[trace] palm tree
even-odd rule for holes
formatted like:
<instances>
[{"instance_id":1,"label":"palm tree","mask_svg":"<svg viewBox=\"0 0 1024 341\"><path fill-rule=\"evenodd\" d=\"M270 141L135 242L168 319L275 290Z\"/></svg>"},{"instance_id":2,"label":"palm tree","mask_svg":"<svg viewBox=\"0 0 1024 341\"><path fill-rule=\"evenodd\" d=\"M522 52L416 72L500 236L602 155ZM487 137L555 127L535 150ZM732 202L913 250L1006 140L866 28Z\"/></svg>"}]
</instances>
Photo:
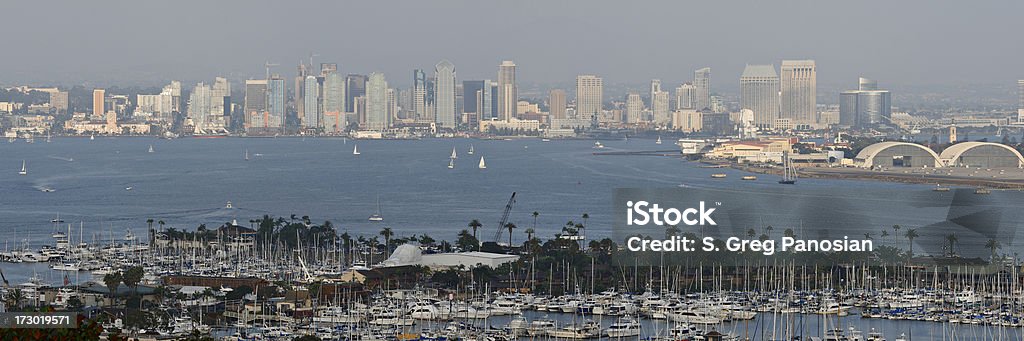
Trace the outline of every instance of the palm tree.
<instances>
[{"instance_id":1,"label":"palm tree","mask_svg":"<svg viewBox=\"0 0 1024 341\"><path fill-rule=\"evenodd\" d=\"M390 253L390 240L393 235L393 230L389 227L384 227L380 232L379 234L385 238L385 254L389 255Z\"/></svg>"},{"instance_id":2,"label":"palm tree","mask_svg":"<svg viewBox=\"0 0 1024 341\"><path fill-rule=\"evenodd\" d=\"M769 237L770 238L771 233L774 228L773 226L769 225L765 228L766 232L766 233Z\"/></svg>"},{"instance_id":3,"label":"palm tree","mask_svg":"<svg viewBox=\"0 0 1024 341\"><path fill-rule=\"evenodd\" d=\"M955 234L950 234L946 236L946 240L948 241L949 245L950 257L954 256L955 255L954 251L955 247L956 242L957 243L958 239Z\"/></svg>"},{"instance_id":4,"label":"palm tree","mask_svg":"<svg viewBox=\"0 0 1024 341\"><path fill-rule=\"evenodd\" d=\"M893 225L892 228L894 232L893 236L894 238L894 242L896 247L899 248L898 243L898 239L897 239L899 235L898 231L901 229L901 226L897 224L895 225Z\"/></svg>"},{"instance_id":5,"label":"palm tree","mask_svg":"<svg viewBox=\"0 0 1024 341\"><path fill-rule=\"evenodd\" d=\"M871 233L864 233L864 235L865 239L870 240L872 239Z\"/></svg>"},{"instance_id":6,"label":"palm tree","mask_svg":"<svg viewBox=\"0 0 1024 341\"><path fill-rule=\"evenodd\" d=\"M533 228L536 228L537 221L538 215L539 217L539 212L535 211L533 211L532 214L534 220L533 223Z\"/></svg>"},{"instance_id":7,"label":"palm tree","mask_svg":"<svg viewBox=\"0 0 1024 341\"><path fill-rule=\"evenodd\" d=\"M20 288L14 288L10 293L7 298L10 302L8 304L16 309L20 309L22 301L25 299L25 295Z\"/></svg>"},{"instance_id":8,"label":"palm tree","mask_svg":"<svg viewBox=\"0 0 1024 341\"><path fill-rule=\"evenodd\" d=\"M513 246L512 241L513 233L513 229L517 228L517 226L513 223L510 222L505 224L505 226L508 230L509 234L509 249L511 250Z\"/></svg>"},{"instance_id":9,"label":"palm tree","mask_svg":"<svg viewBox=\"0 0 1024 341\"><path fill-rule=\"evenodd\" d=\"M165 223L162 219L157 222L160 226L161 231L163 231Z\"/></svg>"},{"instance_id":10,"label":"palm tree","mask_svg":"<svg viewBox=\"0 0 1024 341\"><path fill-rule=\"evenodd\" d=\"M994 239L991 239L986 242L985 247L990 249L991 251L991 260L994 262L996 255L996 249L1000 249L1001 248L1001 244L998 240Z\"/></svg>"},{"instance_id":11,"label":"palm tree","mask_svg":"<svg viewBox=\"0 0 1024 341\"><path fill-rule=\"evenodd\" d=\"M483 225L476 219L472 219L468 224L468 228L469 227L472 229L473 233L473 237L479 240L477 234L477 229Z\"/></svg>"},{"instance_id":12,"label":"palm tree","mask_svg":"<svg viewBox=\"0 0 1024 341\"><path fill-rule=\"evenodd\" d=\"M786 228L788 229L784 230L784 236L786 237L795 238L795 231L791 228Z\"/></svg>"},{"instance_id":13,"label":"palm tree","mask_svg":"<svg viewBox=\"0 0 1024 341\"><path fill-rule=\"evenodd\" d=\"M906 231L904 236L908 239L910 256L913 257L913 240L919 236L915 228L911 228Z\"/></svg>"},{"instance_id":14,"label":"palm tree","mask_svg":"<svg viewBox=\"0 0 1024 341\"><path fill-rule=\"evenodd\" d=\"M885 231L884 228L881 232L881 238L884 245L885 240L885 237L889 236L889 234L886 229Z\"/></svg>"},{"instance_id":15,"label":"palm tree","mask_svg":"<svg viewBox=\"0 0 1024 341\"><path fill-rule=\"evenodd\" d=\"M751 228L747 230L746 233L748 237L748 238L752 238L756 236L756 231L752 228Z\"/></svg>"},{"instance_id":16,"label":"palm tree","mask_svg":"<svg viewBox=\"0 0 1024 341\"><path fill-rule=\"evenodd\" d=\"M110 272L103 277L103 281L108 290L110 294L111 299L113 300L115 292L122 281L122 277L120 272Z\"/></svg>"},{"instance_id":17,"label":"palm tree","mask_svg":"<svg viewBox=\"0 0 1024 341\"><path fill-rule=\"evenodd\" d=\"M528 241L532 241L533 239L533 234L535 233L535 229L533 228L528 228L524 231L528 236Z\"/></svg>"}]
</instances>

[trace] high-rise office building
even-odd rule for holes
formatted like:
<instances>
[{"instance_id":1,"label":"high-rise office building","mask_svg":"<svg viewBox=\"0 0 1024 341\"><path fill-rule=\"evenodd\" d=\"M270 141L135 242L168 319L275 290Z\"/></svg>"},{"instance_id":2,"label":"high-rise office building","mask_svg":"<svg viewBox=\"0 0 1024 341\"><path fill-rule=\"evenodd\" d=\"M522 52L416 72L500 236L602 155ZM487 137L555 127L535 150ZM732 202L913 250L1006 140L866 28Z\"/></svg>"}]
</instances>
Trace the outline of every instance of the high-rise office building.
<instances>
[{"instance_id":1,"label":"high-rise office building","mask_svg":"<svg viewBox=\"0 0 1024 341\"><path fill-rule=\"evenodd\" d=\"M206 129L211 110L211 105L212 91L209 85L199 82L193 89L189 97L187 116L192 122L193 130L193 134L203 134L207 132Z\"/></svg>"},{"instance_id":2,"label":"high-rise office building","mask_svg":"<svg viewBox=\"0 0 1024 341\"><path fill-rule=\"evenodd\" d=\"M245 125L248 132L253 133L260 132L268 128L270 123L268 105L267 107L268 91L268 81L264 79L259 80L245 80L245 95L243 107L243 111L245 116Z\"/></svg>"},{"instance_id":3,"label":"high-rise office building","mask_svg":"<svg viewBox=\"0 0 1024 341\"><path fill-rule=\"evenodd\" d=\"M484 81L480 80L475 81L463 81L462 86L463 108L465 113L470 113L480 115L482 102L480 99L484 86Z\"/></svg>"},{"instance_id":4,"label":"high-rise office building","mask_svg":"<svg viewBox=\"0 0 1024 341\"><path fill-rule=\"evenodd\" d=\"M424 71L420 69L413 70L412 104L416 119L422 119L426 114L426 99L427 95L426 84L426 75Z\"/></svg>"},{"instance_id":5,"label":"high-rise office building","mask_svg":"<svg viewBox=\"0 0 1024 341\"><path fill-rule=\"evenodd\" d=\"M269 112L267 128L275 129L279 130L284 128L286 107L286 92L285 79L275 73L268 82L267 89L268 94L267 101L267 105Z\"/></svg>"},{"instance_id":6,"label":"high-rise office building","mask_svg":"<svg viewBox=\"0 0 1024 341\"><path fill-rule=\"evenodd\" d=\"M306 65L300 62L297 68L297 75L294 80L294 85L293 102L296 108L296 113L297 117L301 122L304 118L305 94L305 87L306 77L309 76L310 71L308 70Z\"/></svg>"},{"instance_id":7,"label":"high-rise office building","mask_svg":"<svg viewBox=\"0 0 1024 341\"><path fill-rule=\"evenodd\" d=\"M566 94L564 90L560 89L554 89L549 92L549 98L548 102L549 110L549 114L551 119L566 119Z\"/></svg>"},{"instance_id":8,"label":"high-rise office building","mask_svg":"<svg viewBox=\"0 0 1024 341\"><path fill-rule=\"evenodd\" d=\"M781 79L780 90L781 94L780 111L780 118L789 119L793 126L799 129L816 123L816 68L814 60L783 60L781 67Z\"/></svg>"},{"instance_id":9,"label":"high-rise office building","mask_svg":"<svg viewBox=\"0 0 1024 341\"><path fill-rule=\"evenodd\" d=\"M1018 80L1018 91L1019 95L1018 114L1018 123L1024 123L1024 80Z\"/></svg>"},{"instance_id":10,"label":"high-rise office building","mask_svg":"<svg viewBox=\"0 0 1024 341\"><path fill-rule=\"evenodd\" d=\"M651 83L650 84L650 89L648 95L649 97L653 99L655 93L658 92L662 91L661 88L661 83L660 79L652 79Z\"/></svg>"},{"instance_id":11,"label":"high-rise office building","mask_svg":"<svg viewBox=\"0 0 1024 341\"><path fill-rule=\"evenodd\" d=\"M711 69L708 67L697 69L694 73L694 79L693 84L695 88L694 98L695 96L695 107L697 110L701 110L705 108L710 108L711 104Z\"/></svg>"},{"instance_id":12,"label":"high-rise office building","mask_svg":"<svg viewBox=\"0 0 1024 341\"><path fill-rule=\"evenodd\" d=\"M355 112L354 107L354 98L366 95L366 88L367 76L356 74L349 74L346 78L346 83L345 87L346 97L345 103L347 112Z\"/></svg>"},{"instance_id":13,"label":"high-rise office building","mask_svg":"<svg viewBox=\"0 0 1024 341\"><path fill-rule=\"evenodd\" d=\"M753 125L762 129L770 129L779 116L780 104L779 93L780 89L779 78L773 65L746 65L740 80L741 90L740 109L750 109L753 113Z\"/></svg>"},{"instance_id":14,"label":"high-rise office building","mask_svg":"<svg viewBox=\"0 0 1024 341\"><path fill-rule=\"evenodd\" d=\"M481 105L480 104L481 111L480 116L481 120L490 120L498 117L497 114L497 110L496 106L497 100L496 82L487 79L483 81L483 86L480 97Z\"/></svg>"},{"instance_id":15,"label":"high-rise office building","mask_svg":"<svg viewBox=\"0 0 1024 341\"><path fill-rule=\"evenodd\" d=\"M516 64L512 61L504 61L499 65L498 80L498 115L501 120L510 121L516 117L518 96L516 81Z\"/></svg>"},{"instance_id":16,"label":"high-rise office building","mask_svg":"<svg viewBox=\"0 0 1024 341\"><path fill-rule=\"evenodd\" d=\"M49 103L52 108L56 109L59 113L63 113L67 111L68 107L68 92L64 91L55 91L49 93Z\"/></svg>"},{"instance_id":17,"label":"high-rise office building","mask_svg":"<svg viewBox=\"0 0 1024 341\"><path fill-rule=\"evenodd\" d=\"M456 75L455 66L450 62L445 59L435 65L435 72L434 76L435 80L435 94L434 98L435 102L435 122L440 127L455 129L457 120L456 115Z\"/></svg>"},{"instance_id":18,"label":"high-rise office building","mask_svg":"<svg viewBox=\"0 0 1024 341\"><path fill-rule=\"evenodd\" d=\"M335 69L324 76L322 107L323 113L323 121L321 125L327 133L339 133L344 130L347 123L345 115L345 80Z\"/></svg>"},{"instance_id":19,"label":"high-rise office building","mask_svg":"<svg viewBox=\"0 0 1024 341\"><path fill-rule=\"evenodd\" d=\"M652 117L654 122L659 125L670 125L672 118L670 110L669 97L669 92L661 91L659 86L656 91L652 93L651 106Z\"/></svg>"},{"instance_id":20,"label":"high-rise office building","mask_svg":"<svg viewBox=\"0 0 1024 341\"><path fill-rule=\"evenodd\" d=\"M878 90L877 82L863 77L859 79L859 86L858 90L843 91L840 95L840 99L839 124L844 126L857 127L870 127L881 124L889 124L891 117L891 95L889 91L885 90Z\"/></svg>"},{"instance_id":21,"label":"high-rise office building","mask_svg":"<svg viewBox=\"0 0 1024 341\"><path fill-rule=\"evenodd\" d=\"M626 98L626 108L625 119L627 123L634 124L646 121L643 117L644 104L641 95L636 92L630 92Z\"/></svg>"},{"instance_id":22,"label":"high-rise office building","mask_svg":"<svg viewBox=\"0 0 1024 341\"><path fill-rule=\"evenodd\" d=\"M304 111L301 122L303 128L310 129L319 127L319 100L318 96L319 90L319 84L316 76L307 76L304 83Z\"/></svg>"},{"instance_id":23,"label":"high-rise office building","mask_svg":"<svg viewBox=\"0 0 1024 341\"><path fill-rule=\"evenodd\" d=\"M391 119L388 112L387 104L387 90L388 88L386 80L382 73L371 73L368 78L365 89L365 113L366 128L372 130L384 130L390 128Z\"/></svg>"},{"instance_id":24,"label":"high-rise office building","mask_svg":"<svg viewBox=\"0 0 1024 341\"><path fill-rule=\"evenodd\" d=\"M687 82L676 88L675 99L675 110L692 109L696 110L696 87L691 83Z\"/></svg>"},{"instance_id":25,"label":"high-rise office building","mask_svg":"<svg viewBox=\"0 0 1024 341\"><path fill-rule=\"evenodd\" d=\"M93 106L93 117L102 117L105 113L105 89L94 89L93 94L92 102Z\"/></svg>"},{"instance_id":26,"label":"high-rise office building","mask_svg":"<svg viewBox=\"0 0 1024 341\"><path fill-rule=\"evenodd\" d=\"M576 103L576 114L578 119L591 121L598 117L601 113L603 108L603 82L602 78L594 75L578 75L576 81L576 92L577 96Z\"/></svg>"},{"instance_id":27,"label":"high-rise office building","mask_svg":"<svg viewBox=\"0 0 1024 341\"><path fill-rule=\"evenodd\" d=\"M213 131L223 130L227 127L231 117L231 102L230 98L231 90L230 84L225 77L216 77L214 83L211 88L211 112L207 124L207 129Z\"/></svg>"}]
</instances>

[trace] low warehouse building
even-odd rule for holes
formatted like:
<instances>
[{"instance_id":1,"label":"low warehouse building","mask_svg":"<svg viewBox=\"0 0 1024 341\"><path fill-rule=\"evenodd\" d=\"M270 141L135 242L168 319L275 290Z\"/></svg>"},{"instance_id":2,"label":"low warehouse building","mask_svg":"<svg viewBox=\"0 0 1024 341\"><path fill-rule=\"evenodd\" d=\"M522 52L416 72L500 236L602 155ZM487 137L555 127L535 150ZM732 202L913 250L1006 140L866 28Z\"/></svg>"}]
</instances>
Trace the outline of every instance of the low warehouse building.
<instances>
[{"instance_id":1,"label":"low warehouse building","mask_svg":"<svg viewBox=\"0 0 1024 341\"><path fill-rule=\"evenodd\" d=\"M988 142L963 142L951 146L942 151L940 157L945 165L949 167L995 168L1019 168L1024 166L1024 157L1016 150L1003 144Z\"/></svg>"}]
</instances>

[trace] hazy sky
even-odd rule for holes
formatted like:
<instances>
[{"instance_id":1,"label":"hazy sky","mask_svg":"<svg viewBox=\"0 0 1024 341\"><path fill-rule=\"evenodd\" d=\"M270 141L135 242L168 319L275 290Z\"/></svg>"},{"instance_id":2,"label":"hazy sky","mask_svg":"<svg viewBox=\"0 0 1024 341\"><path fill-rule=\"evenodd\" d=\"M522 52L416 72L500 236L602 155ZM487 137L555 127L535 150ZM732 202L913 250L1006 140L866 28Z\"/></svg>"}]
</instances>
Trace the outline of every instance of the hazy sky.
<instances>
[{"instance_id":1,"label":"hazy sky","mask_svg":"<svg viewBox=\"0 0 1024 341\"><path fill-rule=\"evenodd\" d=\"M263 76L265 60L282 64L273 71L293 77L297 63L316 51L314 62L337 62L342 73L384 72L393 84L406 86L415 67L433 72L433 65L445 58L455 63L459 80L493 78L502 59L515 60L521 82L570 84L578 73L602 75L608 83L638 83L661 77L670 89L679 81L691 79L693 69L709 65L713 70L713 85L734 88L745 63L780 63L780 59L816 59L820 84L850 83L854 87L859 74L878 80L881 85L925 85L931 83L1011 83L1024 76L1024 1L625 1L174 1L5 1L0 7L5 34L0 55L0 84L31 84L158 85L172 78L192 82L224 74L234 80Z\"/></svg>"}]
</instances>

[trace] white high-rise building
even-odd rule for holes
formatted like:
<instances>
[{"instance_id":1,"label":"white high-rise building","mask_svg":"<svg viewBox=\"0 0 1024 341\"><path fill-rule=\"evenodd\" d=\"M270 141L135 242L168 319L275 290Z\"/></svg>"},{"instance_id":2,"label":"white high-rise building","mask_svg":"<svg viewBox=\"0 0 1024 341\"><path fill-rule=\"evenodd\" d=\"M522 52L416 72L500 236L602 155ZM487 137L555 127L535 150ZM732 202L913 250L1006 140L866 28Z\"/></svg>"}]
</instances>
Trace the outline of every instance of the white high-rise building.
<instances>
[{"instance_id":1,"label":"white high-rise building","mask_svg":"<svg viewBox=\"0 0 1024 341\"><path fill-rule=\"evenodd\" d=\"M700 110L711 107L711 70L708 66L695 71L693 84L695 87L695 109Z\"/></svg>"},{"instance_id":2,"label":"white high-rise building","mask_svg":"<svg viewBox=\"0 0 1024 341\"><path fill-rule=\"evenodd\" d=\"M413 70L413 85L411 93L412 97L412 110L414 113L414 118L418 120L426 119L427 113L426 107L427 89L427 82L425 73L419 69Z\"/></svg>"},{"instance_id":3,"label":"white high-rise building","mask_svg":"<svg viewBox=\"0 0 1024 341\"><path fill-rule=\"evenodd\" d=\"M576 105L576 118L587 121L591 121L600 115L603 109L602 103L603 99L603 82L602 78L594 75L578 75L576 81L576 92L577 96Z\"/></svg>"},{"instance_id":4,"label":"white high-rise building","mask_svg":"<svg viewBox=\"0 0 1024 341\"><path fill-rule=\"evenodd\" d=\"M696 87L691 83L685 83L676 88L675 99L675 110L688 109L697 109L696 98Z\"/></svg>"},{"instance_id":5,"label":"white high-rise building","mask_svg":"<svg viewBox=\"0 0 1024 341\"><path fill-rule=\"evenodd\" d=\"M741 109L750 109L753 113L753 123L757 128L766 129L771 127L779 116L779 94L780 88L778 76L773 65L746 65L741 77L741 96L740 105Z\"/></svg>"},{"instance_id":6,"label":"white high-rise building","mask_svg":"<svg viewBox=\"0 0 1024 341\"><path fill-rule=\"evenodd\" d=\"M385 77L382 73L371 73L367 81L365 98L366 116L366 128L370 130L384 130L390 128L391 120L387 106L387 92L388 86Z\"/></svg>"},{"instance_id":7,"label":"white high-rise building","mask_svg":"<svg viewBox=\"0 0 1024 341\"><path fill-rule=\"evenodd\" d=\"M654 79L651 81L649 95L652 100L652 104L653 102L653 98L655 93L661 91L661 83L660 79ZM653 103L652 106L653 108Z\"/></svg>"},{"instance_id":8,"label":"white high-rise building","mask_svg":"<svg viewBox=\"0 0 1024 341\"><path fill-rule=\"evenodd\" d=\"M659 125L670 125L672 118L669 106L669 96L668 92L660 91L660 86L658 91L652 93L652 104L651 109L654 122Z\"/></svg>"},{"instance_id":9,"label":"white high-rise building","mask_svg":"<svg viewBox=\"0 0 1024 341\"><path fill-rule=\"evenodd\" d=\"M499 65L498 80L498 111L499 119L509 122L516 117L518 96L516 81L516 64L512 61L504 61Z\"/></svg>"},{"instance_id":10,"label":"white high-rise building","mask_svg":"<svg viewBox=\"0 0 1024 341\"><path fill-rule=\"evenodd\" d=\"M211 102L212 92L210 86L200 82L193 89L192 93L190 94L187 112L187 117L191 122L194 128L193 133L198 134L206 133L207 122L211 111Z\"/></svg>"},{"instance_id":11,"label":"white high-rise building","mask_svg":"<svg viewBox=\"0 0 1024 341\"><path fill-rule=\"evenodd\" d=\"M435 65L435 83L434 87L435 113L435 122L440 127L455 129L457 118L455 101L456 95L456 73L455 66L450 62L445 59Z\"/></svg>"},{"instance_id":12,"label":"white high-rise building","mask_svg":"<svg viewBox=\"0 0 1024 341\"><path fill-rule=\"evenodd\" d=\"M788 119L795 128L800 129L816 124L816 68L814 60L783 60L781 67L781 82L780 89L781 93L780 112L780 118Z\"/></svg>"},{"instance_id":13,"label":"white high-rise building","mask_svg":"<svg viewBox=\"0 0 1024 341\"><path fill-rule=\"evenodd\" d=\"M320 127L319 101L318 94L320 93L318 79L314 76L306 76L304 83L304 94L303 98L304 106L303 105L302 127L308 129Z\"/></svg>"},{"instance_id":14,"label":"white high-rise building","mask_svg":"<svg viewBox=\"0 0 1024 341\"><path fill-rule=\"evenodd\" d=\"M1018 80L1019 101L1018 110L1018 122L1024 124L1024 80Z\"/></svg>"},{"instance_id":15,"label":"white high-rise building","mask_svg":"<svg viewBox=\"0 0 1024 341\"><path fill-rule=\"evenodd\" d=\"M323 94L322 103L323 118L321 125L326 132L335 133L341 132L345 128L347 124L345 112L345 102L346 98L345 91L345 78L339 73L335 71L325 74L324 79L322 93Z\"/></svg>"},{"instance_id":16,"label":"white high-rise building","mask_svg":"<svg viewBox=\"0 0 1024 341\"><path fill-rule=\"evenodd\" d=\"M626 98L626 112L625 114L626 122L632 124L640 123L646 121L643 116L644 108L644 104L641 95L636 92L630 92Z\"/></svg>"}]
</instances>

